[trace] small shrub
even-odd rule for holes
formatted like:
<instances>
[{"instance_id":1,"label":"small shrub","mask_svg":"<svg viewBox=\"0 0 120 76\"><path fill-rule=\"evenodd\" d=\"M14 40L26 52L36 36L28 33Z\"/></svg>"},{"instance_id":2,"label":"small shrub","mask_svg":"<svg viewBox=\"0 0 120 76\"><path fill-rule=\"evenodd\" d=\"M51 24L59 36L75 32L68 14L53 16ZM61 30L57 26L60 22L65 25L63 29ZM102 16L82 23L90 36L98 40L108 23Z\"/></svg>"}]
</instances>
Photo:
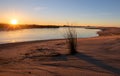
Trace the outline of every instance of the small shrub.
<instances>
[{"instance_id":1,"label":"small shrub","mask_svg":"<svg viewBox=\"0 0 120 76\"><path fill-rule=\"evenodd\" d=\"M73 55L77 53L77 31L76 33L75 29L69 27L67 31L66 31L64 36L66 40L67 45L68 43L68 47L70 50L70 54Z\"/></svg>"}]
</instances>

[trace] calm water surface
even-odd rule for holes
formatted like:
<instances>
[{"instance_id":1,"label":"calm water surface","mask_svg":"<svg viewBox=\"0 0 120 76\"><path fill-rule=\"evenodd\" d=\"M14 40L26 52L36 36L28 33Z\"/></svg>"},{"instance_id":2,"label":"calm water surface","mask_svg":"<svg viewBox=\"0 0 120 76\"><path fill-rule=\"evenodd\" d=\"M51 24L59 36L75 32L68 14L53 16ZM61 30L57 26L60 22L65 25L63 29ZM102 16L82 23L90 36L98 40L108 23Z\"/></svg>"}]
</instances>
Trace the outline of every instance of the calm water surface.
<instances>
[{"instance_id":1,"label":"calm water surface","mask_svg":"<svg viewBox=\"0 0 120 76\"><path fill-rule=\"evenodd\" d=\"M55 39L60 39L64 38L65 29L66 30L69 28L40 28L38 29L26 29L11 31L0 31L0 44L9 43L19 42L28 41L42 40ZM74 28L76 31L79 39L80 38L85 38L98 36L97 31L101 31L98 29L90 29L78 28Z\"/></svg>"}]
</instances>

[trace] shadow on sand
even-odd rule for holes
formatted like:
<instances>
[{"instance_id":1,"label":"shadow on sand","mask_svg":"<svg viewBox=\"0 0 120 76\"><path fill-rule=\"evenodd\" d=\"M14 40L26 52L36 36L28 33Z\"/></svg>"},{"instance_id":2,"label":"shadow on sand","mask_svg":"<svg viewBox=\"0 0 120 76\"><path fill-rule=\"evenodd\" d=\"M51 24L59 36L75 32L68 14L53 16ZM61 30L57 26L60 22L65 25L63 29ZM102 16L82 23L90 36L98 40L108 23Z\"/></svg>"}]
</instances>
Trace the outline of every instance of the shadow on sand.
<instances>
[{"instance_id":1,"label":"shadow on sand","mask_svg":"<svg viewBox=\"0 0 120 76\"><path fill-rule=\"evenodd\" d=\"M90 56L86 55L82 53L77 53L79 54L73 55L79 59L81 59L88 62L89 63L93 64L101 68L111 72L115 74L119 74L118 75L120 74L120 69L118 68L116 68L105 63L100 60L98 60Z\"/></svg>"},{"instance_id":2,"label":"shadow on sand","mask_svg":"<svg viewBox=\"0 0 120 76\"><path fill-rule=\"evenodd\" d=\"M52 57L52 61L67 61L67 59L68 61L67 56L63 55L60 56Z\"/></svg>"},{"instance_id":3,"label":"shadow on sand","mask_svg":"<svg viewBox=\"0 0 120 76\"><path fill-rule=\"evenodd\" d=\"M114 73L115 75L119 75L120 74L120 69L119 68L116 68L105 63L103 61L96 59L92 57L84 54L82 53L78 53L78 54L73 55L75 57L81 60L83 60L91 64L95 65L112 73ZM53 61L68 61L68 59L67 58L68 56L58 56L58 57L53 57L52 59L53 59ZM59 64L43 64L43 65L47 65L47 66L59 66L60 67L64 66L64 67L72 67L68 65L68 66L65 65L59 65ZM80 68L80 67L75 67L75 68ZM89 69L88 67L87 69ZM73 66L74 67L74 66ZM91 70L92 70L92 69Z\"/></svg>"}]
</instances>

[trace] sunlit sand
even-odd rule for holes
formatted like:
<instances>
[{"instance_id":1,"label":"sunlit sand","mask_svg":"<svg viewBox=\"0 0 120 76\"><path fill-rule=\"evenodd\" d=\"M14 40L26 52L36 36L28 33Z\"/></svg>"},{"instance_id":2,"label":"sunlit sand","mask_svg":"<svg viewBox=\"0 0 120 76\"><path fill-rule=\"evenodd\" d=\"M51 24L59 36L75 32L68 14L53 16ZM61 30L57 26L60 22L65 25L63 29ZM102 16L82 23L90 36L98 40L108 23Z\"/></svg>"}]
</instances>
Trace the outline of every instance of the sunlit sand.
<instances>
[{"instance_id":1,"label":"sunlit sand","mask_svg":"<svg viewBox=\"0 0 120 76\"><path fill-rule=\"evenodd\" d=\"M120 72L119 66L120 67L119 61L120 55L120 35L116 32L119 32L120 30L120 29L112 29L112 27L110 31L110 29L107 29L104 31L99 32L101 36L97 37L91 38L78 39L78 45L77 50L79 53L75 55L67 55L69 54L69 50L68 48L65 40L55 40L39 41L23 42L19 43L9 44L0 45L0 58L3 58L1 59L0 60L0 72L1 70L0 76L26 76L41 75L42 73L42 76L77 76L110 76L119 76ZM110 32L111 32L111 34L107 34Z\"/></svg>"}]
</instances>

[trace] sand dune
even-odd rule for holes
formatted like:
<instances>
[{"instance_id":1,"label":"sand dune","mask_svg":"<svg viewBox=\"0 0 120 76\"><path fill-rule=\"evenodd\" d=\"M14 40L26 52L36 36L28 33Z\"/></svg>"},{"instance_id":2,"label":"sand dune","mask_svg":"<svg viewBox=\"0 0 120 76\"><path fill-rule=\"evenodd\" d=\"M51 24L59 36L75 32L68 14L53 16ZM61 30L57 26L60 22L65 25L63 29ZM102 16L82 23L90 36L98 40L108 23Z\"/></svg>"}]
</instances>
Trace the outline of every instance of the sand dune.
<instances>
[{"instance_id":1,"label":"sand dune","mask_svg":"<svg viewBox=\"0 0 120 76\"><path fill-rule=\"evenodd\" d=\"M106 36L107 35L108 35L106 32L106 35L105 34L101 36L92 38L82 38L84 39L79 38L78 41L77 50L79 53L75 55L67 55L69 54L69 50L65 41L66 40L57 40L39 41L23 42L19 43L3 44L0 45L0 76L119 76L120 74L120 35L117 34ZM102 33L105 31L102 31L98 33Z\"/></svg>"}]
</instances>

